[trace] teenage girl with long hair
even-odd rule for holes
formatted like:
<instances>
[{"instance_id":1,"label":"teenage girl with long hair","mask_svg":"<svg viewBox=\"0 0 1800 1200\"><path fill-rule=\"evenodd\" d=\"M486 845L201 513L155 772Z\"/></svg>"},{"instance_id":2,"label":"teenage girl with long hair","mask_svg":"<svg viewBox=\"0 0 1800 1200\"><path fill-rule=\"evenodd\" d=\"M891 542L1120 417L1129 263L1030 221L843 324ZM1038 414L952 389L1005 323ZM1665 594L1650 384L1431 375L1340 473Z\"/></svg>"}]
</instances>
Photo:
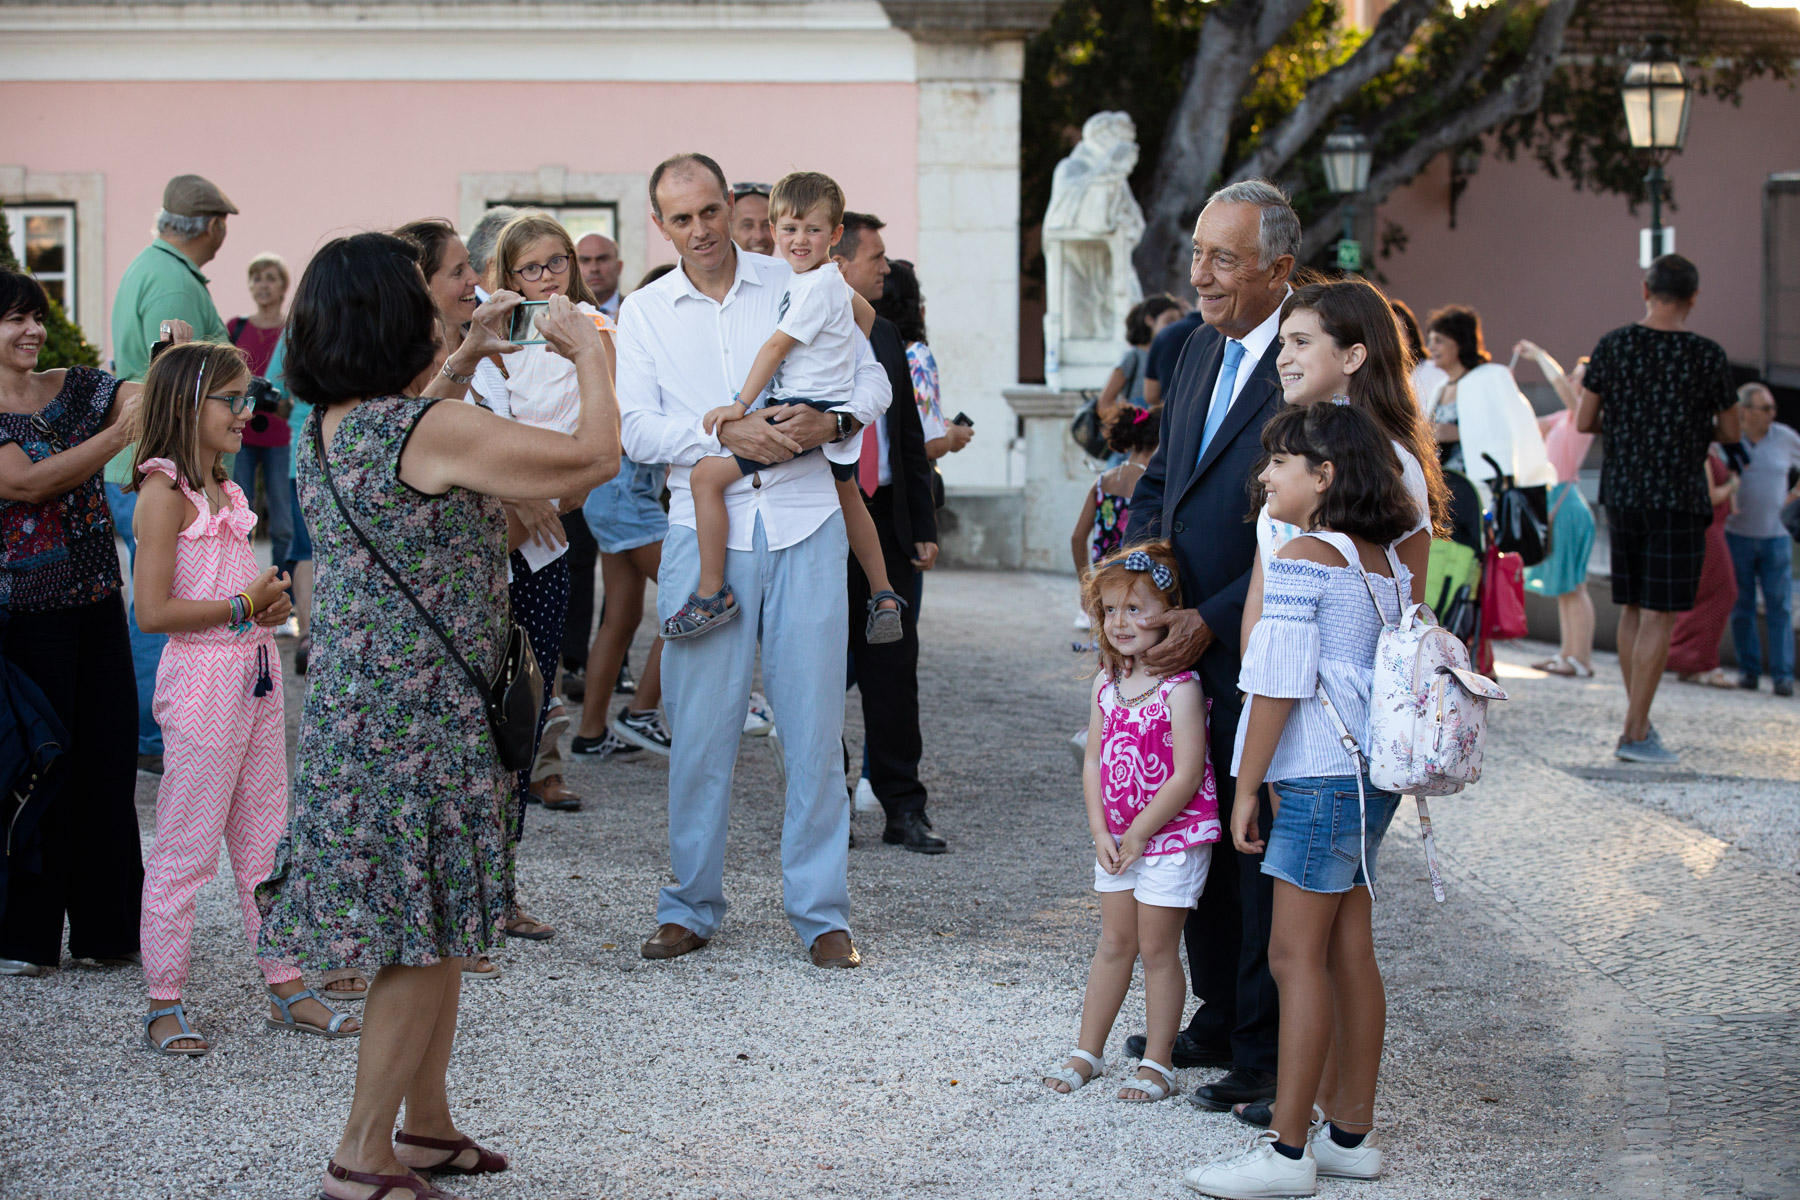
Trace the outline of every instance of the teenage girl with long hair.
<instances>
[{"instance_id":1,"label":"teenage girl with long hair","mask_svg":"<svg viewBox=\"0 0 1800 1200\"><path fill-rule=\"evenodd\" d=\"M1430 427L1418 408L1411 381L1413 362L1389 300L1366 281L1352 279L1304 286L1290 295L1281 310L1281 352L1276 363L1285 401L1290 405L1346 404L1369 415L1394 444L1406 491L1415 506L1416 521L1396 550L1413 577L1413 600L1422 600L1434 531L1448 532L1450 500ZM1299 531L1260 506L1257 517L1259 550L1245 604L1242 631L1245 646L1261 608L1266 568L1273 555Z\"/></svg>"}]
</instances>

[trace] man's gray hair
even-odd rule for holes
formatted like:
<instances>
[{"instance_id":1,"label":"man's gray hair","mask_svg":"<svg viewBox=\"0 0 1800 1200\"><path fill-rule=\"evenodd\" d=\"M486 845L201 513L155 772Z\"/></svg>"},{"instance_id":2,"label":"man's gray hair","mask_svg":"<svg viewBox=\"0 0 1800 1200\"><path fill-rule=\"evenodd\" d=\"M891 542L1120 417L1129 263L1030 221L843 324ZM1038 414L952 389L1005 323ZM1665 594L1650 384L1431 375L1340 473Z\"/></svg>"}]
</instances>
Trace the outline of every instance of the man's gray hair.
<instances>
[{"instance_id":1,"label":"man's gray hair","mask_svg":"<svg viewBox=\"0 0 1800 1200\"><path fill-rule=\"evenodd\" d=\"M1738 402L1740 406L1747 407L1751 406L1759 394L1767 394L1773 403L1774 397L1772 390L1763 381L1750 381L1740 386L1737 390Z\"/></svg>"},{"instance_id":2,"label":"man's gray hair","mask_svg":"<svg viewBox=\"0 0 1800 1200\"><path fill-rule=\"evenodd\" d=\"M499 235L504 226L517 215L520 210L514 206L500 205L488 209L472 228L465 239L471 267L478 276L485 277L496 247Z\"/></svg>"},{"instance_id":3,"label":"man's gray hair","mask_svg":"<svg viewBox=\"0 0 1800 1200\"><path fill-rule=\"evenodd\" d=\"M1206 202L1209 206L1215 203L1254 205L1260 209L1258 245L1259 269L1267 269L1281 255L1291 255L1298 261L1303 237L1302 225L1285 192L1272 181L1258 178L1232 183L1214 192Z\"/></svg>"},{"instance_id":4,"label":"man's gray hair","mask_svg":"<svg viewBox=\"0 0 1800 1200\"><path fill-rule=\"evenodd\" d=\"M185 216L163 210L158 213L155 227L157 236L176 241L190 241L207 233L214 218L210 215Z\"/></svg>"}]
</instances>

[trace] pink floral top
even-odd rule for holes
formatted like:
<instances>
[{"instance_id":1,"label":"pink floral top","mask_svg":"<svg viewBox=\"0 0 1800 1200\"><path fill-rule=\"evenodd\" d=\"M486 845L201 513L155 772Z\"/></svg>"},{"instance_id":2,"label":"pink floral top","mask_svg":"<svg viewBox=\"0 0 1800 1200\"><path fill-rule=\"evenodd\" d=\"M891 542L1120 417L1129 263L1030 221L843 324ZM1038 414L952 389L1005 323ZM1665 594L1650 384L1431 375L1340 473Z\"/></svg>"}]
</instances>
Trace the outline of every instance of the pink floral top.
<instances>
[{"instance_id":1,"label":"pink floral top","mask_svg":"<svg viewBox=\"0 0 1800 1200\"><path fill-rule=\"evenodd\" d=\"M1124 836L1135 817L1146 809L1173 771L1173 741L1168 701L1175 688L1197 682L1193 671L1183 671L1162 680L1155 693L1134 707L1121 703L1114 680L1105 681L1096 696L1103 718L1100 758L1102 803L1109 831L1116 837ZM1213 765L1208 754L1200 789L1186 806L1147 842L1145 857L1181 852L1189 847L1220 841L1222 835Z\"/></svg>"},{"instance_id":2,"label":"pink floral top","mask_svg":"<svg viewBox=\"0 0 1800 1200\"><path fill-rule=\"evenodd\" d=\"M228 479L220 484L227 501L226 509L214 513L205 494L191 488L180 476L171 460L155 457L139 465L143 474L160 473L167 475L198 510L197 518L179 533L171 593L173 599L209 601L226 599L243 591L261 571L248 539L257 519L237 485ZM272 628L256 625L242 634L234 633L226 624L221 624L198 630L170 634L171 640L184 643L252 646L273 640Z\"/></svg>"}]
</instances>

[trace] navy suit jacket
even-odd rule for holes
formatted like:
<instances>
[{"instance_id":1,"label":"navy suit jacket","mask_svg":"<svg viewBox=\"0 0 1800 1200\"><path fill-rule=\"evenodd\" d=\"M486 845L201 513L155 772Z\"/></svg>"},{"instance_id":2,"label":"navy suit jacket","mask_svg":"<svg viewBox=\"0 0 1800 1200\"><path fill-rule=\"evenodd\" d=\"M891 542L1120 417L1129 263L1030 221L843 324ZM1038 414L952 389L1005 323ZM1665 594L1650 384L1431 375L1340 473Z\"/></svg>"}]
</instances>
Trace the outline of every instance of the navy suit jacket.
<instances>
[{"instance_id":1,"label":"navy suit jacket","mask_svg":"<svg viewBox=\"0 0 1800 1200\"><path fill-rule=\"evenodd\" d=\"M1130 505L1129 541L1169 539L1179 566L1182 605L1197 610L1215 638L1196 665L1210 706L1211 743L1215 773L1222 781L1229 773L1241 706L1237 686L1241 657L1241 618L1257 548L1248 488L1262 455L1261 430L1282 402L1276 367L1280 342L1272 343L1259 362L1239 366L1252 372L1201 459L1199 449L1213 390L1222 365L1225 337L1207 325L1192 333L1164 390L1160 444L1135 489ZM1230 803L1221 790L1221 805Z\"/></svg>"}]
</instances>

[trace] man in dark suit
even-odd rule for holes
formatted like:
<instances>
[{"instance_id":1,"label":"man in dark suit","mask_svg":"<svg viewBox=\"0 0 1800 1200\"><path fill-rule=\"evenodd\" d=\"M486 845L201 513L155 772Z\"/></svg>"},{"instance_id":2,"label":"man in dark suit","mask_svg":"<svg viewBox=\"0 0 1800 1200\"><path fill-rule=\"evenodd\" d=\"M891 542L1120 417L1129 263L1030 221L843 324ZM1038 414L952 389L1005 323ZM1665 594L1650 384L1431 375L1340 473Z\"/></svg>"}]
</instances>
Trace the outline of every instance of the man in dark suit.
<instances>
[{"instance_id":1,"label":"man in dark suit","mask_svg":"<svg viewBox=\"0 0 1800 1200\"><path fill-rule=\"evenodd\" d=\"M948 849L945 840L934 833L925 812L927 793L917 774L922 751L917 684L918 642L917 618L912 606L917 572L932 569L938 552L930 467L902 339L894 323L877 316L869 339L876 359L887 371L894 399L886 414L864 433L864 455L875 457L870 470L859 471L859 482L877 528L891 585L905 600L902 606L903 637L899 641L871 646L864 637L871 587L853 557L849 563L849 644L853 677L859 688L864 713L869 782L887 817L883 840L919 853L938 854ZM848 284L872 304L880 301L888 266L880 219L865 213L845 212L842 238L830 251Z\"/></svg>"},{"instance_id":2,"label":"man in dark suit","mask_svg":"<svg viewBox=\"0 0 1800 1200\"><path fill-rule=\"evenodd\" d=\"M1178 562L1183 607L1141 623L1167 627L1166 639L1144 657L1152 670L1170 672L1196 665L1210 706L1210 745L1223 823L1228 832L1235 781L1230 775L1238 720L1241 618L1257 548L1246 487L1261 457L1260 430L1282 402L1277 371L1279 313L1300 244L1301 225L1280 189L1264 180L1233 183L1212 196L1195 225L1192 276L1205 326L1191 334L1165 388L1161 443L1133 493L1131 540L1170 539ZM1236 853L1227 834L1214 848L1209 877L1185 930L1193 987L1203 1004L1174 1045L1174 1066L1231 1066L1228 1076L1195 1092L1194 1104L1216 1111L1274 1096L1278 1017L1277 993L1267 960L1273 893L1271 878L1260 874L1260 857ZM1264 799L1263 829L1272 819Z\"/></svg>"}]
</instances>

